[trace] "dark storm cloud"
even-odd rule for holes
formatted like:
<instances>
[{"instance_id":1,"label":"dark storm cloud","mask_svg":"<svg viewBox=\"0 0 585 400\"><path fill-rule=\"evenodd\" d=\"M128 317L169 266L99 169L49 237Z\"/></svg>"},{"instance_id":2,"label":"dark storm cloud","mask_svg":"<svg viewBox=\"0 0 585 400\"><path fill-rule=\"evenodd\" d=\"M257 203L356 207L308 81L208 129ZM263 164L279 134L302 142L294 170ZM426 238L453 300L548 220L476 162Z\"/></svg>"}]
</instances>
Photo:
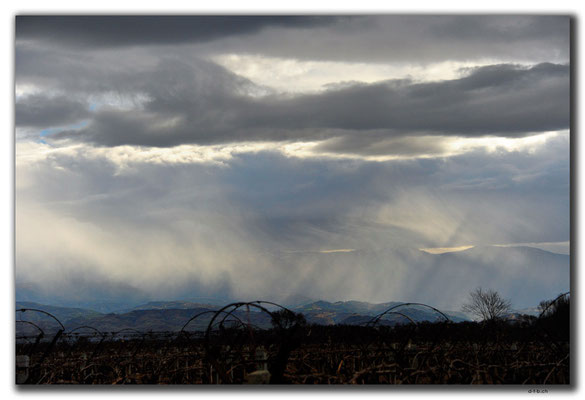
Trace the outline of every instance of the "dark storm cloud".
<instances>
[{"instance_id":1,"label":"dark storm cloud","mask_svg":"<svg viewBox=\"0 0 585 400\"><path fill-rule=\"evenodd\" d=\"M21 127L35 127L46 128L74 123L90 116L90 113L86 104L68 98L64 96L50 97L42 95L31 95L17 100L15 106L15 125Z\"/></svg>"},{"instance_id":2,"label":"dark storm cloud","mask_svg":"<svg viewBox=\"0 0 585 400\"><path fill-rule=\"evenodd\" d=\"M439 133L475 136L496 133L513 136L522 135L526 132L566 128L569 120L569 70L567 66L548 64L541 64L529 69L518 68L512 65L499 65L477 68L464 78L448 81L418 84L407 81L392 81L368 85L356 85L340 90L332 90L320 95L300 97L271 104L265 117L252 113L248 123L263 121L275 122L281 120L288 122L290 128L332 128L354 130L391 129L406 132L426 131Z\"/></svg>"},{"instance_id":3,"label":"dark storm cloud","mask_svg":"<svg viewBox=\"0 0 585 400\"><path fill-rule=\"evenodd\" d=\"M568 16L478 16L470 15L468 16L459 16L443 17L443 23L431 25L429 30L436 36L450 40L468 40L485 43L495 40L508 41L527 40L537 41L545 39L566 37L568 26Z\"/></svg>"},{"instance_id":4,"label":"dark storm cloud","mask_svg":"<svg viewBox=\"0 0 585 400\"><path fill-rule=\"evenodd\" d=\"M223 37L256 33L267 27L308 27L328 25L337 21L339 17L299 16L228 16L211 15L207 16L16 16L16 38L25 40L30 39L77 46L111 47L156 44L174 44L212 41Z\"/></svg>"},{"instance_id":5,"label":"dark storm cloud","mask_svg":"<svg viewBox=\"0 0 585 400\"><path fill-rule=\"evenodd\" d=\"M329 16L239 16L18 16L16 23L16 40L34 41L44 45L75 48L81 51L96 48L114 48L145 45L197 44L199 52L210 54L231 52L301 59L364 62L428 62L450 60L469 60L482 58L512 61L519 60L568 62L569 53L569 18L565 16L536 16L522 15L510 16L462 15L456 16L392 15Z\"/></svg>"},{"instance_id":6,"label":"dark storm cloud","mask_svg":"<svg viewBox=\"0 0 585 400\"><path fill-rule=\"evenodd\" d=\"M255 141L329 140L320 147L324 151L375 155L437 153L445 147L439 141L425 141L428 136L478 136L491 135L517 137L536 132L568 128L569 121L569 66L542 62L530 68L509 64L500 64L469 70L464 78L422 84L408 80L391 80L369 84L330 85L327 91L309 95L283 96L201 58L230 52L303 58L314 60L426 62L486 58L521 60L568 60L569 18L561 16L420 16L359 16L355 17L305 16L194 16L136 17L88 16L84 17L22 16L17 18L16 75L17 87L29 85L57 100L43 103L41 97L29 96L18 99L16 127L40 127L87 118L89 123L84 129L64 131L51 136L108 146L127 144L165 147L188 143L204 144ZM192 46L172 46L177 43L199 43ZM92 104L92 114L87 115L87 104Z\"/></svg>"},{"instance_id":7,"label":"dark storm cloud","mask_svg":"<svg viewBox=\"0 0 585 400\"><path fill-rule=\"evenodd\" d=\"M487 135L519 137L536 132L565 129L569 127L569 66L545 63L526 68L513 65L496 65L471 69L466 77L454 80L426 83L416 83L406 80L397 80L371 84L357 84L312 95L251 97L244 94L256 88L253 84L211 63L201 62L193 66L177 63L161 64L154 72L140 75L141 90L148 98L142 109L126 111L107 109L96 112L90 125L83 130L60 132L55 138L68 138L109 146L128 144L166 147L186 143L201 144L252 141L318 140L337 137L327 148L332 151L353 151L372 153L376 143L392 146L392 138L426 134L475 137ZM403 140L399 143L408 154L408 143ZM423 143L417 139L413 151Z\"/></svg>"},{"instance_id":8,"label":"dark storm cloud","mask_svg":"<svg viewBox=\"0 0 585 400\"><path fill-rule=\"evenodd\" d=\"M424 63L451 60L467 61L475 59L522 60L567 62L569 55L569 18L565 16L484 16L465 15L453 16L393 15L389 16L373 16L366 18L345 21L335 25L330 29L321 29L315 40L310 40L310 31L287 40L287 51L299 58L325 60L344 60L382 62L419 62ZM274 32L271 36L255 38L248 46L257 51L277 56L286 57L284 49L277 43L286 39L285 33Z\"/></svg>"}]
</instances>

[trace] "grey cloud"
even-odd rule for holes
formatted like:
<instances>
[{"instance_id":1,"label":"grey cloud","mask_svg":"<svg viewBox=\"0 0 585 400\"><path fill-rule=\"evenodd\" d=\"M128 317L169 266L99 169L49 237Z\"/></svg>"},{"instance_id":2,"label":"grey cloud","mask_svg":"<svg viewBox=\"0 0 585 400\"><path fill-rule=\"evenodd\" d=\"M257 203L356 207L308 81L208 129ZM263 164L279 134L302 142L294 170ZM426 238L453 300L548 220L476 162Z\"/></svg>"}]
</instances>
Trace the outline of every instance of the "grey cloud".
<instances>
[{"instance_id":1,"label":"grey cloud","mask_svg":"<svg viewBox=\"0 0 585 400\"><path fill-rule=\"evenodd\" d=\"M502 65L478 68L468 76L460 79L433 83L409 84L400 81L353 87L338 91L331 91L319 96L291 100L286 108L273 107L278 111L282 110L285 118L288 110L294 110L289 120L322 128L328 127L333 128L362 130L377 129L393 129L407 132L424 131L473 136L497 133L513 136L522 135L529 131L535 131L567 128L569 120L569 71L567 66L542 64L529 69L522 69L509 65ZM281 116L276 112L267 114Z\"/></svg>"},{"instance_id":2,"label":"grey cloud","mask_svg":"<svg viewBox=\"0 0 585 400\"><path fill-rule=\"evenodd\" d=\"M72 276L106 276L114 282L101 284L115 287L119 282L156 297L172 297L188 284L194 287L214 287L224 282L233 282L233 295L240 298L254 295L272 298L286 292L318 293L319 297L335 300L350 297L366 300L403 300L424 286L452 287L448 277L430 276L415 256L417 247L447 247L459 245L566 241L569 237L568 137L560 135L531 153L489 153L481 151L446 159L410 160L376 163L347 160L300 159L271 152L237 155L223 166L199 164L180 165L144 163L119 173L113 161L89 156L85 149L71 152L57 150L36 164L17 164L17 271L20 280L66 288ZM495 281L525 283L526 275L511 277L504 269L489 272ZM476 285L474 276L458 276L459 289L468 291L464 284ZM355 253L321 254L318 250L357 249ZM440 293L432 298L433 302L447 301ZM88 283L88 294L105 292L92 289Z\"/></svg>"},{"instance_id":3,"label":"grey cloud","mask_svg":"<svg viewBox=\"0 0 585 400\"><path fill-rule=\"evenodd\" d=\"M540 16L517 15L501 16L487 16L470 15L466 16L443 17L443 23L432 25L429 30L435 35L451 40L472 40L478 42L487 42L494 39L505 41L527 40L536 41L548 38L566 38L568 26L569 17L560 15Z\"/></svg>"},{"instance_id":4,"label":"grey cloud","mask_svg":"<svg viewBox=\"0 0 585 400\"><path fill-rule=\"evenodd\" d=\"M88 109L87 104L63 96L49 97L42 95L31 95L17 100L15 106L15 125L21 127L34 127L45 128L74 123L89 117L91 114Z\"/></svg>"},{"instance_id":5,"label":"grey cloud","mask_svg":"<svg viewBox=\"0 0 585 400\"><path fill-rule=\"evenodd\" d=\"M150 97L142 110L123 111L111 110L98 111L87 129L59 133L55 138L69 138L109 146L128 144L159 146L171 146L183 143L203 144L262 140L275 141L298 140L319 140L334 137L346 137L346 146L342 139L328 148L346 151L354 146L358 149L372 148L375 143L413 134L455 135L472 137L490 135L520 137L530 133L569 128L569 66L553 64L539 64L530 68L523 68L513 65L495 65L473 69L467 76L456 80L426 83L415 83L403 80L368 84L358 84L317 94L286 97L276 95L254 98L242 94L254 88L252 83L210 63L201 63L194 67L180 64L164 65L139 79L145 83L140 89Z\"/></svg>"},{"instance_id":6,"label":"grey cloud","mask_svg":"<svg viewBox=\"0 0 585 400\"><path fill-rule=\"evenodd\" d=\"M451 53L445 50L446 43L453 43L465 53L470 48L481 49L484 43L493 49L514 42L513 48L521 52L527 47L548 50L541 40L560 40L568 28L569 18L538 16L361 16L336 19L327 17L279 19L244 17L242 26L262 25L266 34L249 36L251 48L239 41L237 34L201 47L160 46L154 51L139 47L66 48L46 46L32 40L16 41L16 85L32 85L44 91L68 98L84 99L79 105L67 104L80 110L86 102L100 101L100 97L116 97L137 106L130 110L121 110L113 105L101 107L90 116L86 129L62 132L53 136L109 146L132 144L163 147L186 143L200 144L257 141L329 140L321 147L327 151L376 155L395 154L398 150L413 154L429 151L435 154L442 152L441 142L420 139L432 135L480 136L491 135L515 137L548 130L566 129L569 124L569 66L542 62L530 68L501 64L469 70L462 79L428 83L394 80L366 85L357 83L330 86L327 91L315 95L282 96L234 74L215 64L196 58L217 51L226 52L233 45L254 53L256 44L282 36L278 26L287 25L287 39L276 46L266 45L266 49L289 50L292 57L312 46L337 54L347 54L336 46L339 41L369 54L400 54L408 49L426 54L442 53L448 58ZM32 110L47 117L56 103L40 109L24 98L18 105L17 127L22 128L34 118L22 110ZM159 19L129 17L128 30L138 32L140 24L154 24ZM33 26L52 25L56 20L30 17ZM77 20L71 16L63 30L76 29ZM380 46L389 41L397 48L387 52ZM124 24L119 23L113 32L121 33ZM469 32L474 27L483 34L474 35ZM87 35L101 37L92 28ZM174 19L160 19L162 26ZM71 116L62 109L54 113ZM193 21L208 21L204 16ZM427 36L438 40L425 42ZM298 50L296 40L304 43ZM99 25L100 17L90 24ZM559 43L551 48L563 49ZM530 46L521 41L531 40Z\"/></svg>"},{"instance_id":7,"label":"grey cloud","mask_svg":"<svg viewBox=\"0 0 585 400\"><path fill-rule=\"evenodd\" d=\"M263 34L244 39L236 37L227 38L221 42L221 51L238 53L261 54L279 57L318 60L365 62L428 63L454 60L467 61L480 59L499 60L506 62L540 62L544 61L569 62L570 20L568 16L536 16L460 15L456 16L442 15L377 15L345 20L330 27L297 30L292 34L284 30L270 29ZM204 49L210 53L218 50L205 44Z\"/></svg>"},{"instance_id":8,"label":"grey cloud","mask_svg":"<svg viewBox=\"0 0 585 400\"><path fill-rule=\"evenodd\" d=\"M220 15L174 16L67 16L22 15L16 17L16 38L24 40L32 39L49 42L66 44L78 47L92 46L99 47L109 47L162 44L176 44L211 41L234 35L246 35L256 33L267 27L307 27L328 25L337 21L340 17L302 16L285 15L281 16L258 16L244 15L224 16Z\"/></svg>"},{"instance_id":9,"label":"grey cloud","mask_svg":"<svg viewBox=\"0 0 585 400\"><path fill-rule=\"evenodd\" d=\"M45 204L61 213L71 212L93 220L96 213L101 221L109 221L114 224L121 219L141 227L166 225L165 221L180 221L184 215L226 215L225 222L233 221L258 230L253 236L267 241L266 248L275 248L277 241L295 247L303 232L348 234L353 246L364 247L372 238L348 233L360 225L380 229L380 215L373 211L388 207L387 214L396 216L445 213L454 225L460 217L474 218L476 223L463 225L456 241L476 240L491 243L553 242L568 240L569 152L568 136L560 135L551 139L534 153L522 152L489 153L479 150L464 155L446 158L395 161L383 163L342 160L288 158L274 151L236 155L224 167L202 164L174 165L139 163L124 173L117 173L114 163L106 159L87 157L82 150L69 155L56 153L44 162L45 167L32 170L37 181L51 184L30 185L27 189L19 189L19 194ZM398 242L437 247L449 244L447 236L415 237L412 232ZM405 229L426 229L434 222L430 219Z\"/></svg>"},{"instance_id":10,"label":"grey cloud","mask_svg":"<svg viewBox=\"0 0 585 400\"><path fill-rule=\"evenodd\" d=\"M536 62L546 61L569 62L569 16L493 15L423 15L291 16L250 16L233 16L18 16L16 23L16 40L29 41L33 40L41 44L80 49L111 48L123 46L197 44L199 52L214 54L229 52L255 54L301 59L364 62L429 62L449 60L494 59L513 62L518 60Z\"/></svg>"},{"instance_id":11,"label":"grey cloud","mask_svg":"<svg viewBox=\"0 0 585 400\"><path fill-rule=\"evenodd\" d=\"M400 156L407 157L411 156L434 155L438 156L448 153L449 149L444 140L444 136L401 136L395 133L386 131L374 131L355 135L342 135L327 140L316 146L315 151L320 152L353 154L357 154L367 156Z\"/></svg>"}]
</instances>

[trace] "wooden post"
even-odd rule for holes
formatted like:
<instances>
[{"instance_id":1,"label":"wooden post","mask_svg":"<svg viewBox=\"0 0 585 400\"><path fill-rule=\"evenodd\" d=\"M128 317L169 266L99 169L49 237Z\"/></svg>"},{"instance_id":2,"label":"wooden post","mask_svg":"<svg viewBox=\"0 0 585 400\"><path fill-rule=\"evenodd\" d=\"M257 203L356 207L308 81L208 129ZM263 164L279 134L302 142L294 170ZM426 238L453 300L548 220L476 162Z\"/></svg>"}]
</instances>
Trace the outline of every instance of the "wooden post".
<instances>
[{"instance_id":1,"label":"wooden post","mask_svg":"<svg viewBox=\"0 0 585 400\"><path fill-rule=\"evenodd\" d=\"M27 380L29 376L30 359L28 355L16 355L16 384L24 384Z\"/></svg>"}]
</instances>

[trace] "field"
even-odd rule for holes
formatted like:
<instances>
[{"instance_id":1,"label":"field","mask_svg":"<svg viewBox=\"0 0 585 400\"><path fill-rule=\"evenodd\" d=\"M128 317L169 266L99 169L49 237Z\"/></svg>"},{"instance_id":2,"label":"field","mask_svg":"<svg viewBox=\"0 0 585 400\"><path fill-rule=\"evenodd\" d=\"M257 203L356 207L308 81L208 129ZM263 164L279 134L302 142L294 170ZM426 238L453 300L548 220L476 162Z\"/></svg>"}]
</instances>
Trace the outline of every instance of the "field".
<instances>
[{"instance_id":1,"label":"field","mask_svg":"<svg viewBox=\"0 0 585 400\"><path fill-rule=\"evenodd\" d=\"M21 337L17 341L17 384L231 384L254 383L289 384L375 384L398 385L437 384L489 385L494 384L570 384L570 354L568 320L561 326L558 315L546 318L532 319L511 323L502 321L453 323L447 322L410 324L395 326L308 325L299 318L277 319L272 329L260 329L225 318L205 331L151 332L144 333L131 331L103 334L85 326L72 333L58 331L51 334Z\"/></svg>"}]
</instances>

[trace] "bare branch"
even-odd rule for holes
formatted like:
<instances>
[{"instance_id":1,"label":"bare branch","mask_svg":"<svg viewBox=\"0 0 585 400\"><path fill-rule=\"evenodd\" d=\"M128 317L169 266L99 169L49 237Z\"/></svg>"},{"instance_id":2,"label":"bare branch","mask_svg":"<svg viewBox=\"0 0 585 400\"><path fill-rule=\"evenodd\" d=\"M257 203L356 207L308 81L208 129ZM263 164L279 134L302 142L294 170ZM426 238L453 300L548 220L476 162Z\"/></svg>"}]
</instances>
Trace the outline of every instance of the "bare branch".
<instances>
[{"instance_id":1,"label":"bare branch","mask_svg":"<svg viewBox=\"0 0 585 400\"><path fill-rule=\"evenodd\" d=\"M501 318L510 311L511 307L510 301L502 298L495 290L478 288L469 294L469 301L462 307L462 311L474 315L482 320L493 320Z\"/></svg>"}]
</instances>

